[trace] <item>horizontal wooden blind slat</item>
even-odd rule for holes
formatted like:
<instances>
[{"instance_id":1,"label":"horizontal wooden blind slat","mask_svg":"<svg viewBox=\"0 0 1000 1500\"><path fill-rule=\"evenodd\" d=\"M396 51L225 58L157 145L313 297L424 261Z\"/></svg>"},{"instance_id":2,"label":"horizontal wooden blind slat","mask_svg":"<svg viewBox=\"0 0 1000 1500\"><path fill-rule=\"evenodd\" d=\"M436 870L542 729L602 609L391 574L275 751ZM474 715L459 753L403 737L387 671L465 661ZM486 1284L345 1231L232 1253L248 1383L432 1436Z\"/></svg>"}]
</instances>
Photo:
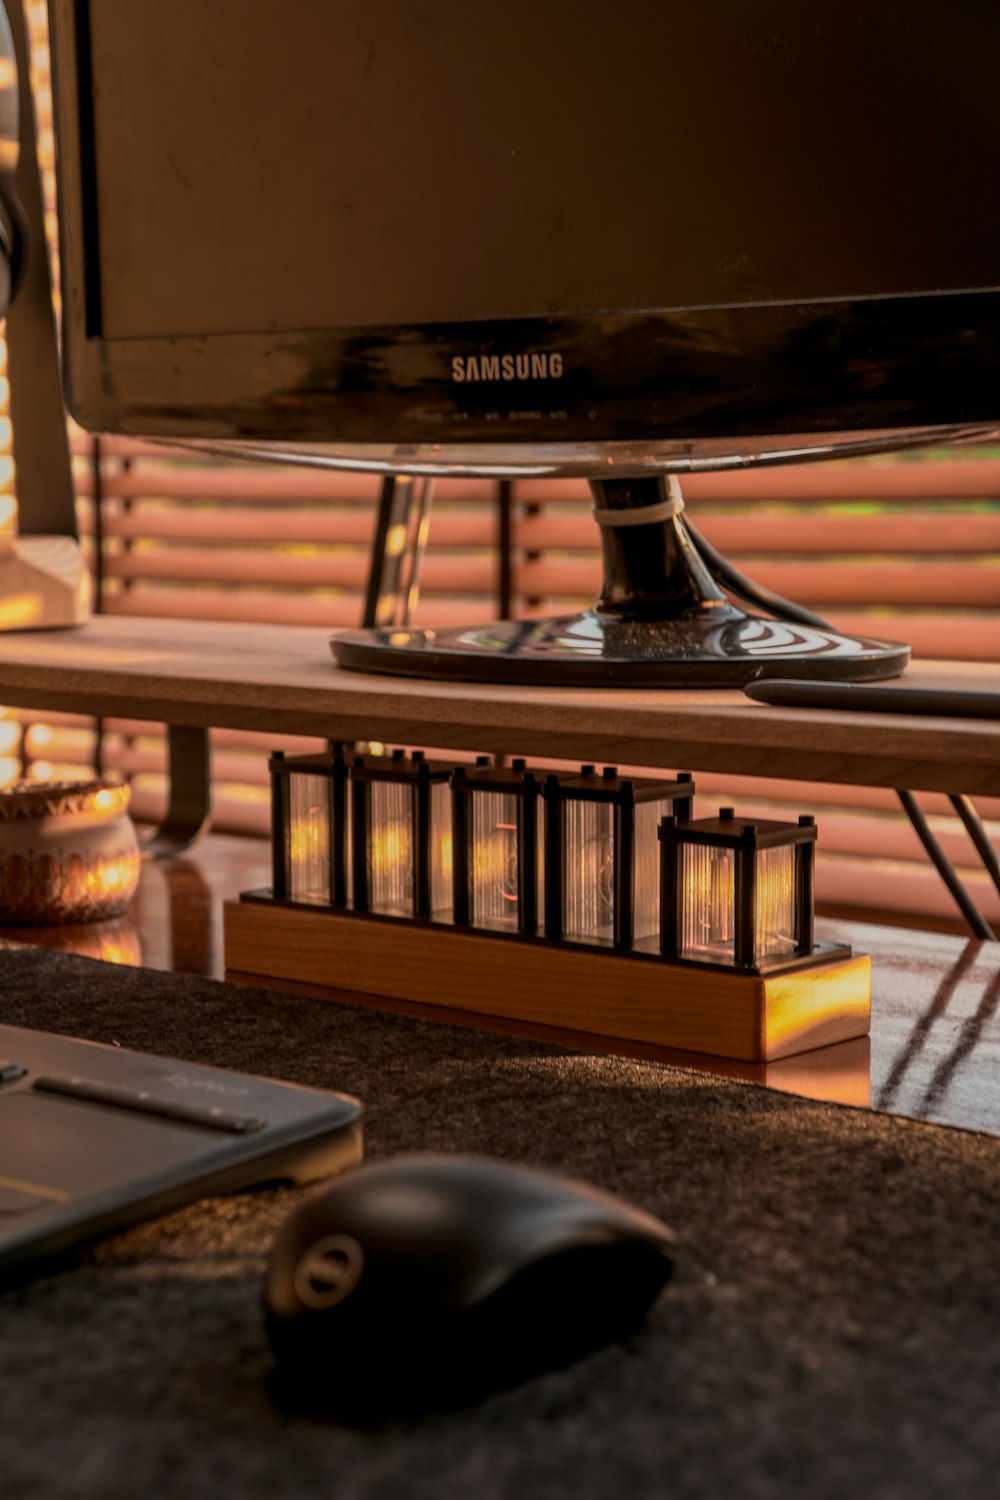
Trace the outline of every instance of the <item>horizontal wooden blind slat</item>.
<instances>
[{"instance_id":1,"label":"horizontal wooden blind slat","mask_svg":"<svg viewBox=\"0 0 1000 1500\"><path fill-rule=\"evenodd\" d=\"M293 552L263 547L256 551L216 548L193 549L178 546L155 549L143 548L105 556L105 574L108 578L181 580L223 584L267 584L297 588L360 588L365 584L369 560L363 552L334 550L318 554ZM424 557L420 572L421 588L426 591L489 595L496 585L497 567L494 557L453 556L434 554Z\"/></svg>"},{"instance_id":2,"label":"horizontal wooden blind slat","mask_svg":"<svg viewBox=\"0 0 1000 1500\"><path fill-rule=\"evenodd\" d=\"M107 591L104 602L104 612L115 615L238 621L277 624L283 623L335 628L358 625L360 612L357 599L334 600L284 594L253 594L246 592L232 592L161 589L140 586L117 592Z\"/></svg>"},{"instance_id":3,"label":"horizontal wooden blind slat","mask_svg":"<svg viewBox=\"0 0 1000 1500\"><path fill-rule=\"evenodd\" d=\"M355 509L304 511L290 506L264 509L234 508L219 509L190 506L169 507L158 502L120 510L109 504L102 509L101 528L105 539L139 540L148 543L166 541L282 544L337 545L368 549L375 531L375 512ZM95 535L95 518L84 509L80 518L80 531L87 536Z\"/></svg>"},{"instance_id":4,"label":"horizontal wooden blind slat","mask_svg":"<svg viewBox=\"0 0 1000 1500\"><path fill-rule=\"evenodd\" d=\"M816 870L817 912L847 910L854 914L862 912L870 919L891 921L900 913L926 920L955 921L957 913L955 904L932 867L926 863L850 858L842 856L822 856L817 853ZM967 888L981 910L994 927L1000 918L995 888L981 872L963 872Z\"/></svg>"},{"instance_id":5,"label":"horizontal wooden blind slat","mask_svg":"<svg viewBox=\"0 0 1000 1500\"><path fill-rule=\"evenodd\" d=\"M158 588L142 584L115 592L107 591L104 605L105 612L121 616L140 616L308 625L330 629L359 625L361 612L358 599L349 597L339 599L291 592L253 593L246 591L225 592L212 590ZM495 618L496 608L484 600L420 599L413 622L428 625L477 623Z\"/></svg>"},{"instance_id":6,"label":"horizontal wooden blind slat","mask_svg":"<svg viewBox=\"0 0 1000 1500\"><path fill-rule=\"evenodd\" d=\"M952 511L903 509L888 513L776 511L772 508L752 515L704 511L704 507L691 506L688 514L701 534L733 561L739 553L768 553L907 554L1000 553L1000 505L995 512ZM517 513L511 526L515 547L540 553L549 550L598 552L597 528L588 511L567 508L559 512L543 509L534 514Z\"/></svg>"},{"instance_id":7,"label":"horizontal wooden blind slat","mask_svg":"<svg viewBox=\"0 0 1000 1500\"><path fill-rule=\"evenodd\" d=\"M375 511L344 507L304 510L293 506L268 508L235 507L223 509L189 506L172 507L158 503L138 505L126 510L107 505L102 512L102 528L105 539L141 540L146 542L167 541L326 545L351 546L367 552L375 533ZM496 524L491 511L485 506L465 513L444 507L434 507L429 528L430 545L435 549L484 548L495 545ZM95 520L87 507L81 507L80 532L91 538L95 532Z\"/></svg>"},{"instance_id":8,"label":"horizontal wooden blind slat","mask_svg":"<svg viewBox=\"0 0 1000 1500\"><path fill-rule=\"evenodd\" d=\"M1000 567L984 560L964 564L926 560L854 560L844 563L822 559L774 559L758 557L740 560L740 566L757 584L803 604L895 606L952 606L960 601L967 608L1000 607ZM601 578L598 560L548 556L516 561L513 567L514 591L536 599L576 598L598 592Z\"/></svg>"},{"instance_id":9,"label":"horizontal wooden blind slat","mask_svg":"<svg viewBox=\"0 0 1000 1500\"><path fill-rule=\"evenodd\" d=\"M232 502L266 501L271 503L292 500L301 503L310 500L340 504L353 503L374 506L378 499L380 482L377 476L361 474L334 474L308 469L211 468L196 466L137 464L129 468L106 466L102 471L100 485L102 496L112 498ZM78 494L92 497L96 488L93 471L85 470L78 478Z\"/></svg>"},{"instance_id":10,"label":"horizontal wooden blind slat","mask_svg":"<svg viewBox=\"0 0 1000 1500\"><path fill-rule=\"evenodd\" d=\"M787 810L782 816L796 816L801 812L815 812L821 821L826 810L835 816L843 807L879 814L900 815L900 805L895 792L889 789L836 783L822 783L727 775L723 773L699 772L696 777L698 798L707 815L722 806L741 805L752 797L773 806L780 804ZM954 816L949 797L942 794L921 792L916 799L925 812L939 816ZM976 807L984 818L1000 822L1000 798L976 798Z\"/></svg>"},{"instance_id":11,"label":"horizontal wooden blind slat","mask_svg":"<svg viewBox=\"0 0 1000 1500\"><path fill-rule=\"evenodd\" d=\"M270 829L270 812L266 806L253 804L223 788L213 788L211 799L211 826L215 832L249 835L265 839ZM133 787L131 803L132 816L138 823L161 824L166 811L167 800L164 788L144 786L141 781Z\"/></svg>"}]
</instances>

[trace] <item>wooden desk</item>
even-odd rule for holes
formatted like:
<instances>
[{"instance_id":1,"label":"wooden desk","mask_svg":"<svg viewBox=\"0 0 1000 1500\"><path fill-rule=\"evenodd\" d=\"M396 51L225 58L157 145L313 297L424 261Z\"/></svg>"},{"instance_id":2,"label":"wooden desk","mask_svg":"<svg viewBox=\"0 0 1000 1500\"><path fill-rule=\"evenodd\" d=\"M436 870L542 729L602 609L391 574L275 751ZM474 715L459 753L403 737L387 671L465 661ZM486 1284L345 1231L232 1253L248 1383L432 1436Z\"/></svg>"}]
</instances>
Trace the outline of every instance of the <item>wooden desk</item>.
<instances>
[{"instance_id":1,"label":"wooden desk","mask_svg":"<svg viewBox=\"0 0 1000 1500\"><path fill-rule=\"evenodd\" d=\"M73 630L6 634L0 640L0 702L14 706L150 719L179 726L239 728L502 753L983 795L1000 795L1000 722L766 707L749 701L736 689L561 689L427 682L346 672L333 663L326 632L304 628L100 616ZM1000 670L983 664L941 663L912 667L903 680L911 684L1000 691Z\"/></svg>"}]
</instances>

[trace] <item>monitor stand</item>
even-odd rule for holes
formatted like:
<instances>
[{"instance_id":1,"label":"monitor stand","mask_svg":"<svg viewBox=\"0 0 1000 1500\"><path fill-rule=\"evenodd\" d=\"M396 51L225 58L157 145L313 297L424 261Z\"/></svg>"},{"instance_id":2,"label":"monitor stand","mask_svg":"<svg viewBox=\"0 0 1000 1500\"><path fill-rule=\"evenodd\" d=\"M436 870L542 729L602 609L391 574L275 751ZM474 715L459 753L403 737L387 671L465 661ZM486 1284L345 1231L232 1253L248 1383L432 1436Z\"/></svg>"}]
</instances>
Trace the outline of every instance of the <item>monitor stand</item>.
<instances>
[{"instance_id":1,"label":"monitor stand","mask_svg":"<svg viewBox=\"0 0 1000 1500\"><path fill-rule=\"evenodd\" d=\"M775 619L742 610L722 589L684 517L680 487L674 476L591 480L603 554L604 582L594 609L557 618L504 621L441 629L388 627L338 633L330 643L339 665L368 672L472 681L577 686L737 686L764 677L790 677L845 681L868 681L900 675L909 660L909 647L898 643L848 637L800 620L807 612L788 607L797 618Z\"/></svg>"}]
</instances>

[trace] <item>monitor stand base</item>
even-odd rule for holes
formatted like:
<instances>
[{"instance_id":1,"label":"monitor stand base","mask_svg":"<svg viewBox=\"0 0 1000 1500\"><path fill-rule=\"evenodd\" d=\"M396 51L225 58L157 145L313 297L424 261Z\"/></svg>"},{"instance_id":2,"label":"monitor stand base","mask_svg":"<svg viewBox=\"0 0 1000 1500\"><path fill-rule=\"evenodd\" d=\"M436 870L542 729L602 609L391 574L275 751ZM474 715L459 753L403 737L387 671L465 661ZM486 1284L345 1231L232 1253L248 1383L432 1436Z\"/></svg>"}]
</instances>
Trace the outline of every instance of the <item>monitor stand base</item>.
<instances>
[{"instance_id":1,"label":"monitor stand base","mask_svg":"<svg viewBox=\"0 0 1000 1500\"><path fill-rule=\"evenodd\" d=\"M719 584L686 522L679 484L675 477L628 476L591 481L603 558L603 586L595 608L574 615L539 620L505 621L439 630L392 626L337 634L330 642L339 665L369 672L472 681L575 686L741 686L760 678L780 676L845 681L868 681L900 675L909 660L909 647L897 643L855 639L837 634L814 616L809 623L794 623L786 616L806 613L786 604L779 620L743 611Z\"/></svg>"},{"instance_id":2,"label":"monitor stand base","mask_svg":"<svg viewBox=\"0 0 1000 1500\"><path fill-rule=\"evenodd\" d=\"M390 628L343 631L331 637L331 648L338 665L357 670L395 675L480 682L586 687L633 687L637 686L702 687L740 686L765 677L793 677L827 681L873 681L900 675L909 661L909 647L898 643L848 637L806 626L749 614L729 603L719 603L688 617L659 620L629 620L592 610L559 618L491 622L476 626L440 629Z\"/></svg>"}]
</instances>

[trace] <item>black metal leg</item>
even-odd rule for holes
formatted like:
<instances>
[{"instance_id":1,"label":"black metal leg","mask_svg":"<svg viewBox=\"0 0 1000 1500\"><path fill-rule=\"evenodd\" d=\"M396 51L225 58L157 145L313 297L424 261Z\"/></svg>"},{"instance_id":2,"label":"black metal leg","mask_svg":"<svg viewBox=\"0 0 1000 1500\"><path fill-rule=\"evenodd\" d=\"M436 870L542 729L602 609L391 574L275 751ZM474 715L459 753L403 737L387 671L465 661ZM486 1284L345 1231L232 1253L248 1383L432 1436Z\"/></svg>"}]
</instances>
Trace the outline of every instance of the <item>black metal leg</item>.
<instances>
[{"instance_id":1,"label":"black metal leg","mask_svg":"<svg viewBox=\"0 0 1000 1500\"><path fill-rule=\"evenodd\" d=\"M211 784L210 777L209 734L208 729L169 725L168 730L168 765L169 787L167 812L160 827L140 844L145 857L158 859L176 856L191 845L205 829L210 817Z\"/></svg>"}]
</instances>

